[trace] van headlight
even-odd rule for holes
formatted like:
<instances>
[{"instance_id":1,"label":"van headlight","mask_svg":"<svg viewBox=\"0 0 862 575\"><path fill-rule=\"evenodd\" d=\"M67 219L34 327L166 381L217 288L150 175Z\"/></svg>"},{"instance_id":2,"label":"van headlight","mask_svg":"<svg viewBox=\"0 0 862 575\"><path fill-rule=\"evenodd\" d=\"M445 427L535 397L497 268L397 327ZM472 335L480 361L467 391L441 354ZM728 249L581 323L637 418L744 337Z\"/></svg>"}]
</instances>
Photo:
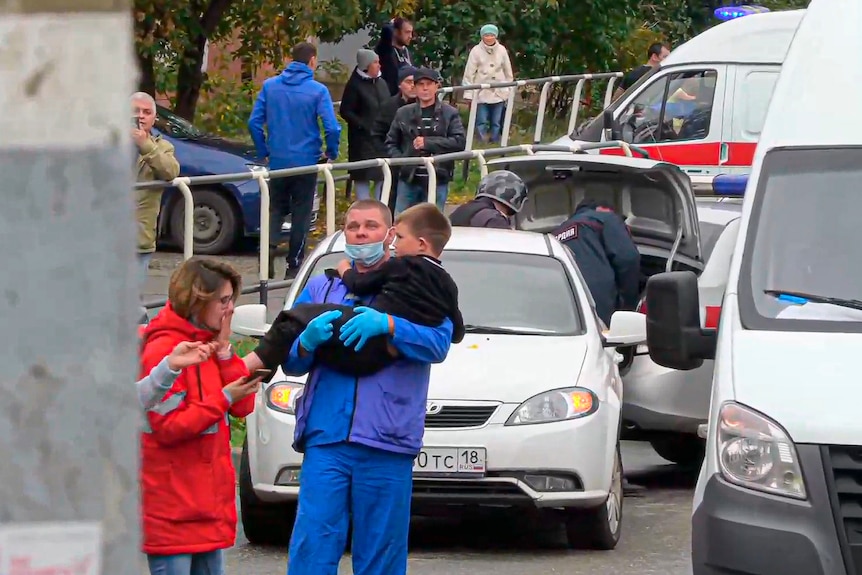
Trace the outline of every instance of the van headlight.
<instances>
[{"instance_id":1,"label":"van headlight","mask_svg":"<svg viewBox=\"0 0 862 575\"><path fill-rule=\"evenodd\" d=\"M305 386L299 383L286 381L281 381L270 385L266 390L266 402L268 407L277 411L295 416L295 411L296 405L304 390Z\"/></svg>"},{"instance_id":2,"label":"van headlight","mask_svg":"<svg viewBox=\"0 0 862 575\"><path fill-rule=\"evenodd\" d=\"M505 425L519 425L555 422L584 417L593 413L598 409L599 403L598 399L592 391L584 388L575 387L546 392L532 397L519 406L509 418Z\"/></svg>"},{"instance_id":3,"label":"van headlight","mask_svg":"<svg viewBox=\"0 0 862 575\"><path fill-rule=\"evenodd\" d=\"M807 499L804 481L795 446L787 433L776 422L753 410L733 402L728 402L720 407L717 434L718 459L722 476L728 481L743 487L798 499Z\"/></svg>"}]
</instances>

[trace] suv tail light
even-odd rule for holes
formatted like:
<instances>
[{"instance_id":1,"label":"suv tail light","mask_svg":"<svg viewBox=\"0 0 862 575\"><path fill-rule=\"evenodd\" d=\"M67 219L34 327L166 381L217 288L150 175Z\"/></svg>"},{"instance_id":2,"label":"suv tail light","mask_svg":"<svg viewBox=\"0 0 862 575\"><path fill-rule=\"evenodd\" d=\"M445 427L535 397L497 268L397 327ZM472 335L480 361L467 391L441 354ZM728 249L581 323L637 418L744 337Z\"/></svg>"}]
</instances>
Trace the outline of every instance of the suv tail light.
<instances>
[{"instance_id":1,"label":"suv tail light","mask_svg":"<svg viewBox=\"0 0 862 575\"><path fill-rule=\"evenodd\" d=\"M646 300L645 298L642 298L638 304L636 310L636 312L646 315L647 311Z\"/></svg>"}]
</instances>

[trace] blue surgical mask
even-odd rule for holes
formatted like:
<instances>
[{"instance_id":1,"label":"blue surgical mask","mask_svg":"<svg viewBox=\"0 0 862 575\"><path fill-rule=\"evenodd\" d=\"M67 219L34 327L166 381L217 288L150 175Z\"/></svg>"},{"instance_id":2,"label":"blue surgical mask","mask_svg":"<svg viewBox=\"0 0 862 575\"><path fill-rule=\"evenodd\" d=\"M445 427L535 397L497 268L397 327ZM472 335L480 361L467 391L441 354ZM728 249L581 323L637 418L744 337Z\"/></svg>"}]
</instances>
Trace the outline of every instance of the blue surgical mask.
<instances>
[{"instance_id":1,"label":"blue surgical mask","mask_svg":"<svg viewBox=\"0 0 862 575\"><path fill-rule=\"evenodd\" d=\"M381 261L385 254L384 247L384 241L360 245L358 244L345 244L345 254L347 258L359 263L364 266L370 267Z\"/></svg>"}]
</instances>

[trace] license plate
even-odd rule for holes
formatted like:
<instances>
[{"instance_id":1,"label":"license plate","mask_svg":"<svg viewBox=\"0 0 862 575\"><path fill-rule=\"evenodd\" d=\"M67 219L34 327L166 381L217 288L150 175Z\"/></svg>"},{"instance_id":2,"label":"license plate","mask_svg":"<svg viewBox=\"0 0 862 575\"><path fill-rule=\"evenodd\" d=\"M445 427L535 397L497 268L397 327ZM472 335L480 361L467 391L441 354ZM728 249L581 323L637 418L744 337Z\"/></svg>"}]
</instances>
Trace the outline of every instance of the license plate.
<instances>
[{"instance_id":1,"label":"license plate","mask_svg":"<svg viewBox=\"0 0 862 575\"><path fill-rule=\"evenodd\" d=\"M457 475L483 476L485 472L486 460L486 449L475 447L468 448L462 447L428 447L421 450L414 460L413 473L417 476L434 476Z\"/></svg>"}]
</instances>

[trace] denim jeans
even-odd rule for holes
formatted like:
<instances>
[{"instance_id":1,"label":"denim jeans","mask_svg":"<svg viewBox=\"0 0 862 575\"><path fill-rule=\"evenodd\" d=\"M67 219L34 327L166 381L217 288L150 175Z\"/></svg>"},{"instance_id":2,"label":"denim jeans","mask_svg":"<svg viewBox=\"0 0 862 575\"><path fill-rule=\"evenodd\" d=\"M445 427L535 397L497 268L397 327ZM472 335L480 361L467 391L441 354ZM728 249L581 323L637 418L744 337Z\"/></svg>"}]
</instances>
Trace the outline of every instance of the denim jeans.
<instances>
[{"instance_id":1,"label":"denim jeans","mask_svg":"<svg viewBox=\"0 0 862 575\"><path fill-rule=\"evenodd\" d=\"M306 243L311 223L315 189L317 184L317 173L311 173L274 179L270 181L270 234L269 243L271 248L275 248L280 240L282 225L287 214L291 214L291 228L287 261L287 267L291 269L298 269L304 260Z\"/></svg>"},{"instance_id":2,"label":"denim jeans","mask_svg":"<svg viewBox=\"0 0 862 575\"><path fill-rule=\"evenodd\" d=\"M484 141L488 138L490 124L490 142L495 143L499 143L501 139L503 114L506 106L505 102L501 102L492 104L488 103L478 104L477 110L476 127L479 138Z\"/></svg>"},{"instance_id":3,"label":"denim jeans","mask_svg":"<svg viewBox=\"0 0 862 575\"><path fill-rule=\"evenodd\" d=\"M427 185L424 181L417 184L408 183L404 181L399 181L397 185L397 194L395 206L395 214L396 216L408 208L420 203L427 201L428 195ZM436 205L442 211L444 211L448 190L448 183L437 184L436 191Z\"/></svg>"},{"instance_id":4,"label":"denim jeans","mask_svg":"<svg viewBox=\"0 0 862 575\"><path fill-rule=\"evenodd\" d=\"M382 187L382 182L375 182L372 187L370 181L354 181L353 184L357 200L370 199L372 198L372 189L373 191L373 197L379 200Z\"/></svg>"},{"instance_id":5,"label":"denim jeans","mask_svg":"<svg viewBox=\"0 0 862 575\"><path fill-rule=\"evenodd\" d=\"M218 550L206 553L171 555L147 555L150 575L224 575L224 559L222 550Z\"/></svg>"}]
</instances>

